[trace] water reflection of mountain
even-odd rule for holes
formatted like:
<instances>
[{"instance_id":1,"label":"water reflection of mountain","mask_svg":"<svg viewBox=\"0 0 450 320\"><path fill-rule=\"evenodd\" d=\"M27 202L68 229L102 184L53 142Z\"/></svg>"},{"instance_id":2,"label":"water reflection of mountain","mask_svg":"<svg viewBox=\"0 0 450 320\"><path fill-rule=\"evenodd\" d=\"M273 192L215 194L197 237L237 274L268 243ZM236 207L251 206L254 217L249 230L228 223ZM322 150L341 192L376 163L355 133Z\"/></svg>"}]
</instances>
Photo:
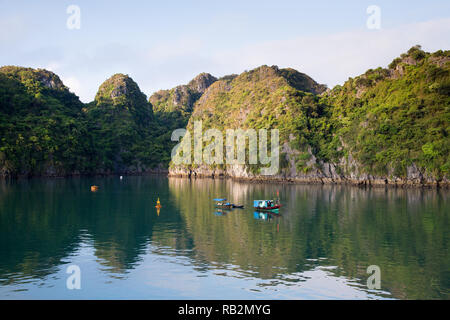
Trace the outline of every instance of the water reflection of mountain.
<instances>
[{"instance_id":1,"label":"water reflection of mountain","mask_svg":"<svg viewBox=\"0 0 450 320\"><path fill-rule=\"evenodd\" d=\"M167 238L169 243L175 247L189 240L180 225L181 219L170 206L170 202L164 203L166 212L173 212L157 217L152 198L152 192L156 197L156 190L167 190L167 179L134 177L122 182L115 178L95 179L44 179L22 180L11 184L3 180L0 184L0 280L3 285L31 278L40 279L55 272L60 265L67 262L71 255L75 254L84 241L89 241L100 264L104 266L104 270L111 273L124 273L136 266L146 252L148 241L155 237L163 240ZM97 193L90 192L90 185L95 182L101 186Z\"/></svg>"},{"instance_id":2,"label":"water reflection of mountain","mask_svg":"<svg viewBox=\"0 0 450 320\"><path fill-rule=\"evenodd\" d=\"M79 241L79 230L77 213L73 206L62 205L58 192L58 181L38 183L34 181L21 181L21 183L11 183L7 181L0 181L0 264L1 284L6 284L18 281L24 277L41 278L54 272L62 259L75 250ZM44 191L48 188L56 191L50 194ZM4 275L15 275L10 278L4 277Z\"/></svg>"},{"instance_id":3,"label":"water reflection of mountain","mask_svg":"<svg viewBox=\"0 0 450 320\"><path fill-rule=\"evenodd\" d=\"M254 276L264 279L278 278L283 274L306 271L323 262L337 266L335 274L360 279L363 285L367 278L366 269L371 264L379 265L382 271L383 288L391 292L396 298L421 298L425 297L448 298L449 283L448 238L449 222L443 206L449 194L429 190L363 189L338 186L274 185L249 184L230 181L196 180L169 178L169 188L179 207L187 228L193 238L196 259L224 265L238 265L240 269L250 271ZM272 198L278 189L285 207L281 209L282 217L276 224L255 222L251 208L244 213L236 211L218 219L211 214L212 204L209 199L226 196L230 201L249 204L252 199Z\"/></svg>"}]
</instances>

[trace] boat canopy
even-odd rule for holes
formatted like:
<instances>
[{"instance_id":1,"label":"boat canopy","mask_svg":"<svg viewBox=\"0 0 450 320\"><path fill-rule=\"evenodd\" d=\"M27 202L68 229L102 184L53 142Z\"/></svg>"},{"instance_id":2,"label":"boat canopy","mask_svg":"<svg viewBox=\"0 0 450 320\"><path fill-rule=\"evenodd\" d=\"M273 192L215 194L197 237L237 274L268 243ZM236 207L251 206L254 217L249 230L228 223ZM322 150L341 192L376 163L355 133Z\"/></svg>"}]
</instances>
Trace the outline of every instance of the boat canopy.
<instances>
[{"instance_id":1,"label":"boat canopy","mask_svg":"<svg viewBox=\"0 0 450 320\"><path fill-rule=\"evenodd\" d=\"M269 207L269 202L272 202L273 204L273 200L254 200L254 207L257 208L262 208Z\"/></svg>"},{"instance_id":2,"label":"boat canopy","mask_svg":"<svg viewBox=\"0 0 450 320\"><path fill-rule=\"evenodd\" d=\"M219 198L215 199L212 199L217 202L218 201L227 201L227 199L225 198Z\"/></svg>"}]
</instances>

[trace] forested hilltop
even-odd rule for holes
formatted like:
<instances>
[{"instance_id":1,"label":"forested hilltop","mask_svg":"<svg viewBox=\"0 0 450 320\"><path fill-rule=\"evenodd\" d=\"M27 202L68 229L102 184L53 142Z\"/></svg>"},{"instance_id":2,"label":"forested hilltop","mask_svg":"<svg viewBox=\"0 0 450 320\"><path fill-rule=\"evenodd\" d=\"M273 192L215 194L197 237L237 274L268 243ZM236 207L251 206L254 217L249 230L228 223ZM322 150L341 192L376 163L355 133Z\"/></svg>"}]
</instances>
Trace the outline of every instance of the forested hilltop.
<instances>
[{"instance_id":1,"label":"forested hilltop","mask_svg":"<svg viewBox=\"0 0 450 320\"><path fill-rule=\"evenodd\" d=\"M5 176L61 176L83 174L140 173L166 167L170 157L161 139L165 131L155 120L150 103L134 81L126 75L116 74L102 84L99 89L94 101L88 104L84 104L64 86L58 76L51 72L44 70L8 66L0 69L0 175Z\"/></svg>"},{"instance_id":2,"label":"forested hilltop","mask_svg":"<svg viewBox=\"0 0 450 320\"><path fill-rule=\"evenodd\" d=\"M187 84L154 93L148 100L136 84L128 75L116 74L102 84L93 102L84 104L64 85L57 75L45 70L8 66L0 68L0 176L62 176L78 174L138 174L168 170L173 175L219 176L250 179L276 179L303 182L347 182L361 184L380 184L449 186L450 126L450 51L425 52L417 45L396 59L386 68L372 69L330 90L304 74L292 69L264 66L240 74L218 78L206 73L200 74ZM261 165L244 165L239 167L226 165L177 166L169 164L171 151L175 143L169 140L173 129L186 127L191 131L194 120L202 120L204 128L280 129L280 171L276 176L260 176Z\"/></svg>"}]
</instances>

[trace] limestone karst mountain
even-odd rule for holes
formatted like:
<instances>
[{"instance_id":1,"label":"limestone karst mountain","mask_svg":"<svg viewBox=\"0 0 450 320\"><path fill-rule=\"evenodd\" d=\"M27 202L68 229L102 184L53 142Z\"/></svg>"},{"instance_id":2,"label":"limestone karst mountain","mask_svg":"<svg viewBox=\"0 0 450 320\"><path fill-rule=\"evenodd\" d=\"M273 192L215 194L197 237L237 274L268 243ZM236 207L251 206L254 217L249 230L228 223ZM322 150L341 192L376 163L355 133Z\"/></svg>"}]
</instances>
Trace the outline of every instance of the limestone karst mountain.
<instances>
[{"instance_id":1,"label":"limestone karst mountain","mask_svg":"<svg viewBox=\"0 0 450 320\"><path fill-rule=\"evenodd\" d=\"M237 167L221 164L199 165L170 165L170 174L217 176L254 179L275 179L304 182L348 182L360 184L378 184L448 186L450 142L450 51L440 51L432 53L424 52L418 45L397 58L386 68L370 69L365 73L331 89L318 83L307 75L292 69L281 69L276 66L263 66L240 74L217 78L207 73L201 73L187 84L153 93L148 100L131 77L123 74L115 74L101 85L93 102L84 105L62 82L56 74L46 70L8 66L0 68L0 176L61 176L77 174L142 173L169 168L172 149L176 143L170 139L173 130L179 128L192 130L195 120L202 120L203 129L278 129L280 133L280 170L273 177L261 176L262 165L248 164Z\"/></svg>"},{"instance_id":2,"label":"limestone karst mountain","mask_svg":"<svg viewBox=\"0 0 450 320\"><path fill-rule=\"evenodd\" d=\"M171 164L170 175L219 176L252 179L275 179L305 182L348 182L357 184L448 185L450 140L448 135L450 115L450 51L438 51L431 54L416 46L393 61L388 68L378 68L348 81L343 85L327 90L308 77L294 70L263 66L229 79L220 80L211 85L196 103L187 127L191 132L195 121L202 121L203 129L217 128L223 131L229 128L280 129L280 169L277 175L262 177L260 171L263 165L175 165Z\"/></svg>"}]
</instances>

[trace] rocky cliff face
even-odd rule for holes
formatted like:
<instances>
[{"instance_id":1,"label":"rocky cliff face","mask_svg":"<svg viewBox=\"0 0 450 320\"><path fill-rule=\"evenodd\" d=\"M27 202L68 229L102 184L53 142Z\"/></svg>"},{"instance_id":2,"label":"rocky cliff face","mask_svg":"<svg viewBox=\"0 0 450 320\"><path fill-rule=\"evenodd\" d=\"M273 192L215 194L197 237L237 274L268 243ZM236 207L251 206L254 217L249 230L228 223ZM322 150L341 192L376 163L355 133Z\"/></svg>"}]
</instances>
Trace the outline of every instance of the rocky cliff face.
<instances>
[{"instance_id":1,"label":"rocky cliff face","mask_svg":"<svg viewBox=\"0 0 450 320\"><path fill-rule=\"evenodd\" d=\"M450 146L448 135L448 108L450 101L448 92L450 52L425 53L419 47L415 47L391 63L388 69L377 68L348 81L344 85L328 90L309 77L292 69L263 66L237 76L219 80L210 86L195 104L187 128L192 133L194 121L202 121L204 131L210 128L218 129L224 133L226 129L273 128L280 129L280 169L276 175L264 176L260 174L261 166L247 165L170 165L169 174L175 176L202 177L227 177L257 181L271 180L306 183L347 183L361 185L374 185L450 187L448 176L450 168L448 157Z\"/></svg>"},{"instance_id":2,"label":"rocky cliff face","mask_svg":"<svg viewBox=\"0 0 450 320\"><path fill-rule=\"evenodd\" d=\"M195 104L194 109L187 126L188 130L192 131L195 121L202 121L205 130L213 127L223 132L227 129L241 129L245 130L250 128L269 129L276 128L280 130L282 142L286 141L291 133L297 129L294 119L306 120L308 111L302 107L302 101L320 109L316 100L314 93L324 92L325 87L318 84L309 77L292 69L280 69L275 66L262 66L253 70L237 75L222 78L212 84ZM239 165L211 166L202 165L198 166L178 166L172 165L170 169L170 175L199 176L226 176L235 178L256 179L267 179L267 177L261 177L257 168L253 171L248 167ZM286 179L286 173L281 173L272 179Z\"/></svg>"},{"instance_id":3,"label":"rocky cliff face","mask_svg":"<svg viewBox=\"0 0 450 320\"><path fill-rule=\"evenodd\" d=\"M189 82L187 86L191 91L199 93L204 93L208 87L216 81L217 81L217 78L208 73L202 73L198 75L195 78Z\"/></svg>"},{"instance_id":4,"label":"rocky cliff face","mask_svg":"<svg viewBox=\"0 0 450 320\"><path fill-rule=\"evenodd\" d=\"M133 116L135 121L148 125L153 115L152 105L148 102L145 94L141 92L136 82L134 82L132 78L127 75L121 74L115 74L104 82L100 86L96 95L94 103L98 106L114 106L124 111L123 117L129 112Z\"/></svg>"},{"instance_id":5,"label":"rocky cliff face","mask_svg":"<svg viewBox=\"0 0 450 320\"><path fill-rule=\"evenodd\" d=\"M287 172L269 176L263 176L250 172L245 166L237 165L232 165L228 166L224 169L215 168L205 165L201 165L194 168L190 167L171 167L168 172L169 176L191 178L230 178L240 180L259 182L265 182L265 181L293 183L316 184L346 184L362 186L384 186L407 187L430 187L434 188L439 187L446 188L450 188L450 180L445 177L438 179L420 171L414 164L408 167L408 175L403 177L389 176L376 176L369 174L359 172L357 167L352 159L348 160L344 158L339 164L328 163L321 161L312 163L318 167L306 173L302 171L298 172L293 165ZM338 173L342 168L349 168L348 174ZM293 159L289 158L289 162Z\"/></svg>"},{"instance_id":6,"label":"rocky cliff face","mask_svg":"<svg viewBox=\"0 0 450 320\"><path fill-rule=\"evenodd\" d=\"M218 79L207 73L201 73L192 80L186 85L181 85L169 90L162 90L158 91L151 96L149 100L154 107L154 112L165 113L169 113L178 111L184 115L189 116L192 111L194 104L206 90L206 89Z\"/></svg>"},{"instance_id":7,"label":"rocky cliff face","mask_svg":"<svg viewBox=\"0 0 450 320\"><path fill-rule=\"evenodd\" d=\"M170 167L168 172L169 176L191 178L229 178L240 180L259 182L271 181L276 182L298 183L311 184L346 184L362 186L384 186L407 187L435 187L450 188L450 180L446 177L438 179L418 169L415 164L408 167L406 176L398 177L394 175L388 176L378 176L360 172L358 165L352 157L346 158L342 158L338 164L319 161L315 158L310 162L315 168L306 172L297 170L294 165L295 157L286 156L286 160L291 164L288 170L283 170L279 174L268 176L264 176L252 173L249 169L241 165L229 165L224 169L203 165L194 167L184 166L178 166ZM344 169L346 173L341 173Z\"/></svg>"}]
</instances>

